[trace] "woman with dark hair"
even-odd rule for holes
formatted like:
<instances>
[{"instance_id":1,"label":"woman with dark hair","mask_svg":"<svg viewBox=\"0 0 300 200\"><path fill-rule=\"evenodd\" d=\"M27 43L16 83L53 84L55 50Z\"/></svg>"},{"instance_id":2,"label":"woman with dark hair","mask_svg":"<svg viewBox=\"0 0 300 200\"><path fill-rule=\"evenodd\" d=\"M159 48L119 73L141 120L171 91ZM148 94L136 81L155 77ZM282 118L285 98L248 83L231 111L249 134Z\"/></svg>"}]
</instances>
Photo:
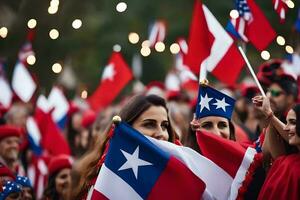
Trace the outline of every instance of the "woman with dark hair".
<instances>
[{"instance_id":1,"label":"woman with dark hair","mask_svg":"<svg viewBox=\"0 0 300 200\"><path fill-rule=\"evenodd\" d=\"M69 195L71 183L71 174L72 162L73 162L70 156L66 155L59 155L52 158L49 163L48 169L49 173L48 176L49 176L47 185L44 191L44 195L43 199L48 200L64 200L69 199Z\"/></svg>"},{"instance_id":2,"label":"woman with dark hair","mask_svg":"<svg viewBox=\"0 0 300 200\"><path fill-rule=\"evenodd\" d=\"M253 103L262 110L267 117L270 123L269 130L266 135L263 147L264 154L270 153L274 161L270 166L267 176L260 193L258 199L300 199L300 129L300 104L295 105L292 109L290 109L286 117L287 124L282 123L273 113L270 105L270 101L268 97L256 96L258 97L253 98ZM292 146L297 150L293 153L289 154L281 150L282 143L280 138L282 138Z\"/></svg>"},{"instance_id":3,"label":"woman with dark hair","mask_svg":"<svg viewBox=\"0 0 300 200\"><path fill-rule=\"evenodd\" d=\"M136 95L130 99L126 105L121 109L120 114L121 119L143 134L160 140L165 140L170 142L174 142L175 138L175 134L171 125L168 114L168 110L164 99L156 95ZM92 188L95 183L98 173L102 165L105 158L105 151L108 146L108 144L111 128L111 123L108 129L104 132L105 136L99 136L98 139L90 152L84 156L81 160L79 160L75 167L76 171L74 172L75 176L79 174L78 180L76 183L75 187L72 191L72 195L71 199L85 199L88 194L88 191Z\"/></svg>"}]
</instances>

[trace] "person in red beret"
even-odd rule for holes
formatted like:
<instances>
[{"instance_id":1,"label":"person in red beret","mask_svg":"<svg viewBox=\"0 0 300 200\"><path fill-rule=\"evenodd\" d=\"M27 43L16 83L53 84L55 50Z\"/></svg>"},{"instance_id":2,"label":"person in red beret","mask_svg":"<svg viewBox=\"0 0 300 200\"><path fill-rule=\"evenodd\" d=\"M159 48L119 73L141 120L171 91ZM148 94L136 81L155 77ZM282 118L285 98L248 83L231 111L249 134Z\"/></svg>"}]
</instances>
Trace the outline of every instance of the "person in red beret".
<instances>
[{"instance_id":1,"label":"person in red beret","mask_svg":"<svg viewBox=\"0 0 300 200\"><path fill-rule=\"evenodd\" d=\"M19 155L20 139L22 133L21 129L11 125L0 125L0 163L8 167L11 171L16 172L19 164L18 155Z\"/></svg>"},{"instance_id":2,"label":"person in red beret","mask_svg":"<svg viewBox=\"0 0 300 200\"><path fill-rule=\"evenodd\" d=\"M71 179L71 170L73 162L72 158L70 156L66 155L60 155L52 158L49 163L48 170L48 183L44 191L44 198L42 199L51 200L63 200L68 199L69 191L70 193Z\"/></svg>"}]
</instances>

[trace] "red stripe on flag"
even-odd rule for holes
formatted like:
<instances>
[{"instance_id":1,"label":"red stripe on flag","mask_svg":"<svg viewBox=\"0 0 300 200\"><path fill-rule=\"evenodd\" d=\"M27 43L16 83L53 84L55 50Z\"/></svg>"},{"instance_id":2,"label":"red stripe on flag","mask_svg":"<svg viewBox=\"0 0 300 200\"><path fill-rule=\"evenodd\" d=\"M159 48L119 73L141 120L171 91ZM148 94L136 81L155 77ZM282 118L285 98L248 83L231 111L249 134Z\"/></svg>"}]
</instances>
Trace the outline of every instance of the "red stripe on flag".
<instances>
[{"instance_id":1,"label":"red stripe on flag","mask_svg":"<svg viewBox=\"0 0 300 200\"><path fill-rule=\"evenodd\" d=\"M91 197L91 200L108 200L108 198L103 195L103 194L98 191L94 189Z\"/></svg>"},{"instance_id":2,"label":"red stripe on flag","mask_svg":"<svg viewBox=\"0 0 300 200\"><path fill-rule=\"evenodd\" d=\"M171 157L164 171L160 176L149 195L147 199L174 199L172 200L181 199L201 199L203 193L205 189L205 183L195 175L191 171L190 169L177 159L175 157Z\"/></svg>"}]
</instances>

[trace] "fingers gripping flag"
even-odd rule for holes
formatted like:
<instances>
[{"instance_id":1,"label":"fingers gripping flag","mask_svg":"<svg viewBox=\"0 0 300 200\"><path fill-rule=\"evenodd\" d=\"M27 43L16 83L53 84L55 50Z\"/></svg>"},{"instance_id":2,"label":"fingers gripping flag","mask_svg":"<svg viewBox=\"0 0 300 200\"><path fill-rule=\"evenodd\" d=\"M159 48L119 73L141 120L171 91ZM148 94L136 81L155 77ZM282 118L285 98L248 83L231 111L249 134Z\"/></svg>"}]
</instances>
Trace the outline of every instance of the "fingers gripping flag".
<instances>
[{"instance_id":1,"label":"fingers gripping flag","mask_svg":"<svg viewBox=\"0 0 300 200\"><path fill-rule=\"evenodd\" d=\"M208 116L217 116L224 117L231 120L231 116L234 108L235 100L227 95L209 86L205 85L200 85L198 95L198 97L196 109L196 117L197 119Z\"/></svg>"},{"instance_id":2,"label":"fingers gripping flag","mask_svg":"<svg viewBox=\"0 0 300 200\"><path fill-rule=\"evenodd\" d=\"M123 122L116 126L105 161L100 170L91 198L92 200L99 199L202 199L227 199L230 189L232 178L226 172L209 160L192 150L186 147L178 146L169 142L157 140L143 135Z\"/></svg>"}]
</instances>

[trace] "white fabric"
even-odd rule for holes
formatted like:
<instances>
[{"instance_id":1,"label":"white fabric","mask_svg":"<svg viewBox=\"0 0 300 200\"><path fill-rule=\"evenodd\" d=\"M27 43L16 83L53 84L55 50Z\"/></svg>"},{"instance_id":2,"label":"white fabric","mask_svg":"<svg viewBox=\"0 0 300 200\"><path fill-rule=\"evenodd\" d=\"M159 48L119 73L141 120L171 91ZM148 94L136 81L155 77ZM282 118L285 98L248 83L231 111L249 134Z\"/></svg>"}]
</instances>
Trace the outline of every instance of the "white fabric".
<instances>
[{"instance_id":1,"label":"white fabric","mask_svg":"<svg viewBox=\"0 0 300 200\"><path fill-rule=\"evenodd\" d=\"M250 147L248 147L243 158L242 162L240 166L232 183L232 185L229 199L233 200L236 199L236 198L238 194L238 190L241 186L243 182L245 179L246 174L253 160L256 153L257 153L255 149Z\"/></svg>"},{"instance_id":2,"label":"white fabric","mask_svg":"<svg viewBox=\"0 0 300 200\"><path fill-rule=\"evenodd\" d=\"M44 113L48 113L51 109L51 107L47 99L44 95L40 95L37 100L37 104L36 102L37 108L41 109Z\"/></svg>"},{"instance_id":3,"label":"white fabric","mask_svg":"<svg viewBox=\"0 0 300 200\"><path fill-rule=\"evenodd\" d=\"M27 121L26 122L26 127L28 132L33 140L33 142L37 145L41 144L40 143L41 138L41 134L37 124L33 117L28 117Z\"/></svg>"},{"instance_id":4,"label":"white fabric","mask_svg":"<svg viewBox=\"0 0 300 200\"><path fill-rule=\"evenodd\" d=\"M224 29L222 26L213 15L205 5L203 5L203 9L204 13L210 33L214 36L214 41L211 48L210 54L201 64L201 69L203 65L207 67L206 68L208 72L212 72L214 69L223 58L233 43L233 40L229 35Z\"/></svg>"},{"instance_id":5,"label":"white fabric","mask_svg":"<svg viewBox=\"0 0 300 200\"><path fill-rule=\"evenodd\" d=\"M13 95L10 87L8 83L4 77L0 75L0 103L6 108L8 108L10 106L12 99Z\"/></svg>"},{"instance_id":6,"label":"white fabric","mask_svg":"<svg viewBox=\"0 0 300 200\"><path fill-rule=\"evenodd\" d=\"M227 199L230 192L230 187L233 180L231 176L221 168L214 163L210 160L201 155L195 151L187 147L179 146L169 142L154 139L150 137L146 137L153 143L163 150L170 153L185 164L188 168L206 184L205 194L202 198L205 199L204 197L209 197L208 199L214 198L219 200L223 199ZM213 197L209 196L213 194Z\"/></svg>"},{"instance_id":7,"label":"white fabric","mask_svg":"<svg viewBox=\"0 0 300 200\"><path fill-rule=\"evenodd\" d=\"M24 65L20 62L18 62L15 67L13 72L12 81L12 87L15 92L22 101L26 102L30 101L31 98L34 93L37 86L36 85L31 76L29 72Z\"/></svg>"},{"instance_id":8,"label":"white fabric","mask_svg":"<svg viewBox=\"0 0 300 200\"><path fill-rule=\"evenodd\" d=\"M63 93L59 88L55 87L53 87L48 97L48 101L51 108L54 108L54 110L52 113L52 117L55 122L57 122L63 118L64 117L65 117L69 109L69 104L66 98Z\"/></svg>"},{"instance_id":9,"label":"white fabric","mask_svg":"<svg viewBox=\"0 0 300 200\"><path fill-rule=\"evenodd\" d=\"M99 173L98 177L102 177L101 178L97 178L97 180L95 184L95 189L101 193L109 199L131 199L136 200L143 199L138 195L140 194L136 193L132 187L117 175L109 169L103 164Z\"/></svg>"}]
</instances>

